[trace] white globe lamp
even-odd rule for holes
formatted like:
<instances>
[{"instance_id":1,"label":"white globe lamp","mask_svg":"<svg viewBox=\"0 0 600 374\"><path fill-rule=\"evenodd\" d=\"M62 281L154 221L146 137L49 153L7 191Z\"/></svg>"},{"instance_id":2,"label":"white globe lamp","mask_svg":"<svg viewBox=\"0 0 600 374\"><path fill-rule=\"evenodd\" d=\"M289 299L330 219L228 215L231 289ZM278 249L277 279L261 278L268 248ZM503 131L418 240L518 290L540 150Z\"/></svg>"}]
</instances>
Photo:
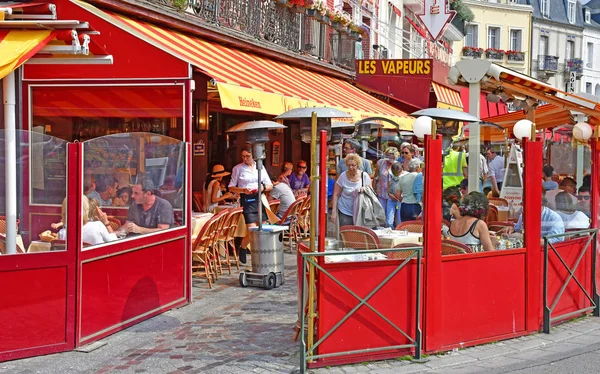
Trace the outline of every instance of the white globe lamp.
<instances>
[{"instance_id":1,"label":"white globe lamp","mask_svg":"<svg viewBox=\"0 0 600 374\"><path fill-rule=\"evenodd\" d=\"M532 121L525 119L517 121L513 128L513 133L516 138L520 140L524 138L530 138L532 133Z\"/></svg>"},{"instance_id":2,"label":"white globe lamp","mask_svg":"<svg viewBox=\"0 0 600 374\"><path fill-rule=\"evenodd\" d=\"M573 137L577 140L581 141L585 141L589 140L592 135L593 131L592 127L588 124L584 122L578 122L573 128Z\"/></svg>"},{"instance_id":3,"label":"white globe lamp","mask_svg":"<svg viewBox=\"0 0 600 374\"><path fill-rule=\"evenodd\" d=\"M431 135L432 124L433 118L426 116L417 117L413 123L413 133L417 138L422 139L427 135Z\"/></svg>"}]
</instances>

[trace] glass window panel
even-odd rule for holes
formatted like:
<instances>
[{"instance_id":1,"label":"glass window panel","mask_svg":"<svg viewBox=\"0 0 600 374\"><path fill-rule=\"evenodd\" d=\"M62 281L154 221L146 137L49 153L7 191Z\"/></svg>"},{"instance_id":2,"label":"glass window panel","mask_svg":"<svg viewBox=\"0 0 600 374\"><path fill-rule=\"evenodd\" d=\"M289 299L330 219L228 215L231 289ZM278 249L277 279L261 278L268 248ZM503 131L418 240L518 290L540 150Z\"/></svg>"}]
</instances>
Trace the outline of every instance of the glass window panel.
<instances>
[{"instance_id":1,"label":"glass window panel","mask_svg":"<svg viewBox=\"0 0 600 374\"><path fill-rule=\"evenodd\" d=\"M82 242L94 245L142 234L147 234L183 225L185 221L184 201L185 197L185 179L186 164L185 143L166 136L148 133L115 134L93 139L84 143L84 180L91 181L87 184L88 190L84 191L89 200L88 222L83 222Z\"/></svg>"}]
</instances>

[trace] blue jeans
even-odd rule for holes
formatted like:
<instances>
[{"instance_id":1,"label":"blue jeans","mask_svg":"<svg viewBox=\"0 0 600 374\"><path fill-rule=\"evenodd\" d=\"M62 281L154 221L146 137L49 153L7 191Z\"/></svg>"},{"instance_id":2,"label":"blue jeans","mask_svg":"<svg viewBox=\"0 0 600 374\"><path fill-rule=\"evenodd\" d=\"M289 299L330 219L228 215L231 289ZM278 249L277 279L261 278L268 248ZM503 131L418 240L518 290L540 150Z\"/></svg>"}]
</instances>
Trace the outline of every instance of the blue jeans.
<instances>
[{"instance_id":1,"label":"blue jeans","mask_svg":"<svg viewBox=\"0 0 600 374\"><path fill-rule=\"evenodd\" d=\"M401 221L400 212L401 206L401 202L389 199L387 203L386 216L386 222L391 228L395 228Z\"/></svg>"},{"instance_id":2,"label":"blue jeans","mask_svg":"<svg viewBox=\"0 0 600 374\"><path fill-rule=\"evenodd\" d=\"M396 205L401 203L392 200L390 199L386 199L379 197L378 198L381 204L386 215L386 227L389 227L394 228L394 220L396 216Z\"/></svg>"},{"instance_id":3,"label":"blue jeans","mask_svg":"<svg viewBox=\"0 0 600 374\"><path fill-rule=\"evenodd\" d=\"M416 220L418 216L421 212L421 208L420 204L416 203L412 204L407 203L403 203L401 207L401 217L402 221L405 221Z\"/></svg>"}]
</instances>

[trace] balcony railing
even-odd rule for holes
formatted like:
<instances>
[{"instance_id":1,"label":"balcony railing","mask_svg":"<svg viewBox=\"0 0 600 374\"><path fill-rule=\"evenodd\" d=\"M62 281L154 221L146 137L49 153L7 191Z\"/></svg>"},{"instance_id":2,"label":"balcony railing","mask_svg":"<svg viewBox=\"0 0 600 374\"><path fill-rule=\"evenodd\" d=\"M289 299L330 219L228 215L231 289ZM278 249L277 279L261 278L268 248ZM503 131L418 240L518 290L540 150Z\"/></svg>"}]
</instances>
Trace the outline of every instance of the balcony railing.
<instances>
[{"instance_id":1,"label":"balcony railing","mask_svg":"<svg viewBox=\"0 0 600 374\"><path fill-rule=\"evenodd\" d=\"M543 72L550 73L556 73L558 70L558 56L540 55L538 57L538 70Z\"/></svg>"},{"instance_id":2,"label":"balcony railing","mask_svg":"<svg viewBox=\"0 0 600 374\"><path fill-rule=\"evenodd\" d=\"M285 6L286 1L260 0L142 0L179 11L198 19L198 24L208 24L240 32L255 39L285 48L291 51L311 56L349 70L354 70L354 54L350 55L345 49L340 52L338 45L331 44L336 38L352 40L345 30L336 30L332 28L328 20L318 20L294 9Z\"/></svg>"},{"instance_id":3,"label":"balcony railing","mask_svg":"<svg viewBox=\"0 0 600 374\"><path fill-rule=\"evenodd\" d=\"M504 51L500 50L486 50L485 53L486 59L496 60L500 60L500 61L504 59L504 55L505 55Z\"/></svg>"},{"instance_id":4,"label":"balcony railing","mask_svg":"<svg viewBox=\"0 0 600 374\"><path fill-rule=\"evenodd\" d=\"M582 59L567 59L565 62L565 72L570 73L570 72L574 72L578 74L583 74L583 67L584 63Z\"/></svg>"}]
</instances>

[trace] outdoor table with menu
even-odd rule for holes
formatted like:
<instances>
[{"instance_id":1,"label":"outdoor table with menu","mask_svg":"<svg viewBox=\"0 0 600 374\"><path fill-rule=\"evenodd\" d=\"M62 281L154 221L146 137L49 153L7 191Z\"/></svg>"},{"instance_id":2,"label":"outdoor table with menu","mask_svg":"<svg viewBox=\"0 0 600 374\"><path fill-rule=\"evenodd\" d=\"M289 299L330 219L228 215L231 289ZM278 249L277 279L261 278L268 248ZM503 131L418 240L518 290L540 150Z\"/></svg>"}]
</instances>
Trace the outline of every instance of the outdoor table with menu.
<instances>
[{"instance_id":1,"label":"outdoor table with menu","mask_svg":"<svg viewBox=\"0 0 600 374\"><path fill-rule=\"evenodd\" d=\"M383 229L378 230L374 230L379 239L382 248L392 248L400 244L409 244L422 245L423 233L418 233L406 232L399 230Z\"/></svg>"}]
</instances>

